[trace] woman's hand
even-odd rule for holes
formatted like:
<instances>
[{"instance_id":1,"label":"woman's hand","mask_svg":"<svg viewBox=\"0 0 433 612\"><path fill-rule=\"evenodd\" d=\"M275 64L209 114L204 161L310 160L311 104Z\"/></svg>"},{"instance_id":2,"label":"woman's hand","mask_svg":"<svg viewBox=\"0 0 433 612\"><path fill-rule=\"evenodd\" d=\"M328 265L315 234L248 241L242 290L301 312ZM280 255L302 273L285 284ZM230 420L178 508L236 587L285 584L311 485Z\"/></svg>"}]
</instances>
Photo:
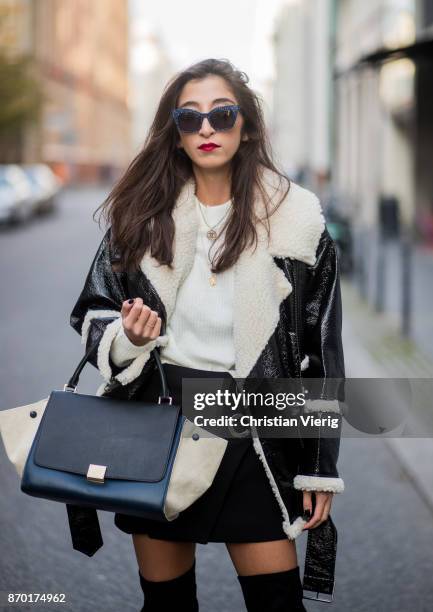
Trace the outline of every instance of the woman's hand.
<instances>
[{"instance_id":1,"label":"woman's hand","mask_svg":"<svg viewBox=\"0 0 433 612\"><path fill-rule=\"evenodd\" d=\"M128 300L123 302L121 312L123 326L125 334L134 345L141 346L145 345L149 341L155 339L160 335L161 323L161 319L156 311L151 310L148 306L143 304L143 299L138 297L133 300Z\"/></svg>"},{"instance_id":2,"label":"woman's hand","mask_svg":"<svg viewBox=\"0 0 433 612\"><path fill-rule=\"evenodd\" d=\"M315 528L322 523L327 520L330 510L334 494L333 492L313 491L303 491L303 504L304 512L309 509L312 514L312 493L315 493L315 510L309 521L304 525L303 529Z\"/></svg>"}]
</instances>

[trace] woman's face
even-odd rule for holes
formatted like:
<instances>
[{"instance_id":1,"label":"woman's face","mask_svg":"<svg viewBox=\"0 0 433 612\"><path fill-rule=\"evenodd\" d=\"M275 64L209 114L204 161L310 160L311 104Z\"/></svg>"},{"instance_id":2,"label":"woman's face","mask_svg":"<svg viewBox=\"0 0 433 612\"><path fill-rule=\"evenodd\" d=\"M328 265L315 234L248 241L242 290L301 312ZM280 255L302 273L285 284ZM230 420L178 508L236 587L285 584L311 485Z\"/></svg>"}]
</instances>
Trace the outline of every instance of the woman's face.
<instances>
[{"instance_id":1,"label":"woman's face","mask_svg":"<svg viewBox=\"0 0 433 612\"><path fill-rule=\"evenodd\" d=\"M203 169L216 169L227 165L238 150L241 140L248 140L245 133L241 138L241 129L244 123L241 112L238 112L235 124L231 129L224 131L217 131L212 127L207 118L203 120L201 128L198 132L192 133L178 132L179 138L178 147L183 149L194 164ZM185 84L180 95L177 107L190 108L202 112L208 112L216 107L231 104L238 104L238 101L233 94L225 80L221 77L216 75L210 75L202 79L194 79ZM220 146L209 151L198 148L203 144L212 142Z\"/></svg>"}]
</instances>

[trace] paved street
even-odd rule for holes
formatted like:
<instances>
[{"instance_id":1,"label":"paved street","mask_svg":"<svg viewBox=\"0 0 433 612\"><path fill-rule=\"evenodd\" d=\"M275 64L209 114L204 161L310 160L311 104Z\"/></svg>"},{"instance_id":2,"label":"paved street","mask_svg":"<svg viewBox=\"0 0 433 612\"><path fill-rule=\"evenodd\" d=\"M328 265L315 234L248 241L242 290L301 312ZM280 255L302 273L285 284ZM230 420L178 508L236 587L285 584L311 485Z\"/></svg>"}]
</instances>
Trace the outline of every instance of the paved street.
<instances>
[{"instance_id":1,"label":"paved street","mask_svg":"<svg viewBox=\"0 0 433 612\"><path fill-rule=\"evenodd\" d=\"M81 289L90 264L103 233L90 216L106 195L101 189L83 188L65 192L57 216L32 222L28 227L0 233L0 266L3 282L0 335L3 350L0 410L36 401L47 396L53 387L59 389L72 373L83 353L79 336L69 325L69 315ZM349 438L342 441L339 468L346 485L344 493L335 496L332 515L339 532L335 600L329 608L336 612L426 612L433 609L432 571L433 567L433 518L430 508L421 497L385 441ZM70 610L74 612L113 611L133 612L141 608L142 598L131 538L114 527L112 513L99 513L105 546L91 559L71 548L65 505L25 496L19 489L19 479L0 446L0 592L65 592L67 604L55 607L43 606L0 607L0 610ZM197 546L197 578L201 612L245 612L234 568L222 543ZM358 332L351 323L351 312L344 311L344 341L348 376L370 376L376 367L368 352L359 341ZM82 374L79 391L93 394L102 380L97 371L88 365ZM305 534L298 539L299 563L303 571ZM326 604L303 601L310 612L324 611Z\"/></svg>"}]
</instances>

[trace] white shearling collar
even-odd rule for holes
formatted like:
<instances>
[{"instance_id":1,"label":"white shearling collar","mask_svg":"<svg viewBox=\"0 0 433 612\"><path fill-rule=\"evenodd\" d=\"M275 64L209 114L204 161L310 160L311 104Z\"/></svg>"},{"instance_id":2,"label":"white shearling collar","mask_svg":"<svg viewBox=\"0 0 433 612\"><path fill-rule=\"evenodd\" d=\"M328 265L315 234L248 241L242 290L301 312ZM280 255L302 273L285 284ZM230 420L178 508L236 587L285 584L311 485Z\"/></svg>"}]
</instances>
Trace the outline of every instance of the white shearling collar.
<instances>
[{"instance_id":1,"label":"white shearling collar","mask_svg":"<svg viewBox=\"0 0 433 612\"><path fill-rule=\"evenodd\" d=\"M270 215L270 237L267 249L272 256L279 257L288 257L301 260L310 265L314 264L316 257L316 252L320 237L325 227L325 221L318 197L312 192L291 180L289 192L275 212ZM173 214L174 219L181 222L181 232L183 226L194 220L189 216L194 214L194 197L195 182L192 176L184 185L174 207ZM285 182L280 188L278 176L266 168L263 173L263 183L271 202L277 204L282 194L281 189L285 187ZM254 209L259 218L265 219L265 209L261 198L257 197L254 203ZM257 230L259 239L268 241L267 232L262 223L258 223ZM182 218L186 222L182 224Z\"/></svg>"}]
</instances>

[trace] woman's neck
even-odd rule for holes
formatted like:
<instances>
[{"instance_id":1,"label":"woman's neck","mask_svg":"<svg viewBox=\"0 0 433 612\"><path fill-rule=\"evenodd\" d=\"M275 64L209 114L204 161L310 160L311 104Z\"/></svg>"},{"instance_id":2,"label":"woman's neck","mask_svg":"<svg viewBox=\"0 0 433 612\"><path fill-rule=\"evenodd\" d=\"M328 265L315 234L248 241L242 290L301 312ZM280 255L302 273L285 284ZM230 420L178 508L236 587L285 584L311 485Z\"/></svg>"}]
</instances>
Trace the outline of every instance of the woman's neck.
<instances>
[{"instance_id":1,"label":"woman's neck","mask_svg":"<svg viewBox=\"0 0 433 612\"><path fill-rule=\"evenodd\" d=\"M204 172L200 169L194 172L195 178L195 194L200 202L208 206L219 205L227 202L231 197L231 180L230 176L226 171L222 172Z\"/></svg>"}]
</instances>

